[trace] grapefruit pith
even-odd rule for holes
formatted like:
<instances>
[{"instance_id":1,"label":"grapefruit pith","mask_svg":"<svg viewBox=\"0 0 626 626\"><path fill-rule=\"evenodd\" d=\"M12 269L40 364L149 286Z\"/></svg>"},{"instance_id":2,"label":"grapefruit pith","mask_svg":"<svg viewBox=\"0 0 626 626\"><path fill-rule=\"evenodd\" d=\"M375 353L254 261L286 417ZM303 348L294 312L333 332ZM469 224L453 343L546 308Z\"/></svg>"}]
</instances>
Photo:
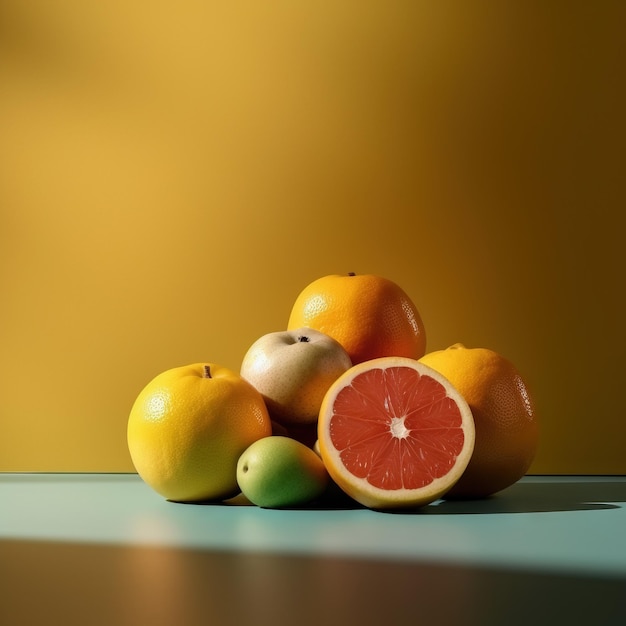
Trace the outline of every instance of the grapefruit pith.
<instances>
[{"instance_id":1,"label":"grapefruit pith","mask_svg":"<svg viewBox=\"0 0 626 626\"><path fill-rule=\"evenodd\" d=\"M468 404L447 379L431 368L413 359L402 357L382 357L355 365L337 379L325 395L318 421L318 442L320 454L331 477L354 500L372 509L413 508L425 505L439 498L451 488L465 471L473 450L475 434L473 418Z\"/></svg>"}]
</instances>

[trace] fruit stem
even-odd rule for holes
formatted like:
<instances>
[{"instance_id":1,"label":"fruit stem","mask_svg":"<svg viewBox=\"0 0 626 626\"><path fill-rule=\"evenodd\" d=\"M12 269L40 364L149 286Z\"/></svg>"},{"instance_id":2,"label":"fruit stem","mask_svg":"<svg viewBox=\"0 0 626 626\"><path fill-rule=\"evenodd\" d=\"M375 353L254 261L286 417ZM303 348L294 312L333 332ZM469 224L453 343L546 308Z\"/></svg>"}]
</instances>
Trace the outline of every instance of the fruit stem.
<instances>
[{"instance_id":1,"label":"fruit stem","mask_svg":"<svg viewBox=\"0 0 626 626\"><path fill-rule=\"evenodd\" d=\"M354 272L348 272L348 276L356 276L356 273Z\"/></svg>"},{"instance_id":2,"label":"fruit stem","mask_svg":"<svg viewBox=\"0 0 626 626\"><path fill-rule=\"evenodd\" d=\"M310 338L307 336L298 336L298 339L297 337L298 342L304 342L302 343L310 342Z\"/></svg>"},{"instance_id":3,"label":"fruit stem","mask_svg":"<svg viewBox=\"0 0 626 626\"><path fill-rule=\"evenodd\" d=\"M203 376L205 378L212 378L211 373L210 365L206 364L204 365Z\"/></svg>"}]
</instances>

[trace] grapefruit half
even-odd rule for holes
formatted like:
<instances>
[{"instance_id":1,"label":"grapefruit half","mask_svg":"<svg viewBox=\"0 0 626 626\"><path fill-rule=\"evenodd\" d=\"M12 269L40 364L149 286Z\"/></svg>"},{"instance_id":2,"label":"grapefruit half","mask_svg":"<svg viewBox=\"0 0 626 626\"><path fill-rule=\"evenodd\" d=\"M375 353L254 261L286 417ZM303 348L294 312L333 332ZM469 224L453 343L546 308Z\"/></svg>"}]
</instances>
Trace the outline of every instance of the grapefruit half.
<instances>
[{"instance_id":1,"label":"grapefruit half","mask_svg":"<svg viewBox=\"0 0 626 626\"><path fill-rule=\"evenodd\" d=\"M382 357L355 365L338 378L325 394L318 421L318 444L321 457L331 477L354 500L372 509L416 508L430 503L443 496L462 475L471 458L475 437L474 421L468 404L448 380L433 369L413 359L402 357Z\"/></svg>"}]
</instances>

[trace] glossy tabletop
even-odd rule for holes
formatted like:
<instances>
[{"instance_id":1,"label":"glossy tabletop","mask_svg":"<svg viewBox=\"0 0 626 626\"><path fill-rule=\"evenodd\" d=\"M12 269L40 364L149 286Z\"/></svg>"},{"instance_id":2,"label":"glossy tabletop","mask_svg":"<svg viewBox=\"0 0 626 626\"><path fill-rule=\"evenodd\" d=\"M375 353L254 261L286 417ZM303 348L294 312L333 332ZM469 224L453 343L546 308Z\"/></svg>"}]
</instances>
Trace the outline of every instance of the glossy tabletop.
<instances>
[{"instance_id":1,"label":"glossy tabletop","mask_svg":"<svg viewBox=\"0 0 626 626\"><path fill-rule=\"evenodd\" d=\"M459 502L438 501L415 512L385 513L369 510L336 495L308 508L270 511L234 501L228 504L179 504L165 501L133 474L0 474L0 625L17 624L317 624L331 620L331 624L461 624L573 623L602 624L623 623L626 611L626 477L528 477L488 500Z\"/></svg>"}]
</instances>

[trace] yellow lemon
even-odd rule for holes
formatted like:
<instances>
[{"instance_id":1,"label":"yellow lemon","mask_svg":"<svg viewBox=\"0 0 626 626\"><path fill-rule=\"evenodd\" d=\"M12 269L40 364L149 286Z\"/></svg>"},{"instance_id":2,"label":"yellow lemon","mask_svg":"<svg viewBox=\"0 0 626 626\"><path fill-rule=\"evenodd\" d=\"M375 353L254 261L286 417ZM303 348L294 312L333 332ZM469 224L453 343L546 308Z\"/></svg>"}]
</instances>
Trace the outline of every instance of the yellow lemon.
<instances>
[{"instance_id":1,"label":"yellow lemon","mask_svg":"<svg viewBox=\"0 0 626 626\"><path fill-rule=\"evenodd\" d=\"M182 502L225 499L237 493L236 467L238 459L245 449L255 441L271 434L271 422L263 398L255 388L233 371L212 363L197 363L168 370L155 377L139 394L130 412L127 430L127 441L132 460L138 473L147 484L167 499Z\"/></svg>"}]
</instances>

